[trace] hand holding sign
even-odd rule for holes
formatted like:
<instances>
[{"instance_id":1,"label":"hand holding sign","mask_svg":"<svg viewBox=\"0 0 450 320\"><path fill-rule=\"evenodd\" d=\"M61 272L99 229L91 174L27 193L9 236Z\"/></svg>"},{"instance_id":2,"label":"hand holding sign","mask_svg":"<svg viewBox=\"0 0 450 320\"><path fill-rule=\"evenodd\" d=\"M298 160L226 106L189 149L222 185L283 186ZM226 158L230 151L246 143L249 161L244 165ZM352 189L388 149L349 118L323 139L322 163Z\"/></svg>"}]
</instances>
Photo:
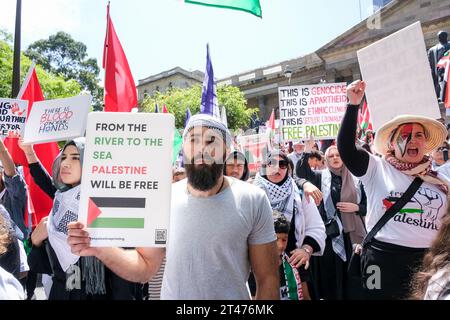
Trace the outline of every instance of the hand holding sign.
<instances>
[{"instance_id":1,"label":"hand holding sign","mask_svg":"<svg viewBox=\"0 0 450 320\"><path fill-rule=\"evenodd\" d=\"M360 80L356 80L347 87L347 95L349 103L349 104L354 105L359 105L361 102L364 96L365 92L366 84L364 81Z\"/></svg>"},{"instance_id":2,"label":"hand holding sign","mask_svg":"<svg viewBox=\"0 0 450 320\"><path fill-rule=\"evenodd\" d=\"M68 242L71 247L72 253L81 256L94 256L102 249L91 247L90 244L90 240L89 233L85 229L84 224L78 221L74 222L68 223Z\"/></svg>"}]
</instances>

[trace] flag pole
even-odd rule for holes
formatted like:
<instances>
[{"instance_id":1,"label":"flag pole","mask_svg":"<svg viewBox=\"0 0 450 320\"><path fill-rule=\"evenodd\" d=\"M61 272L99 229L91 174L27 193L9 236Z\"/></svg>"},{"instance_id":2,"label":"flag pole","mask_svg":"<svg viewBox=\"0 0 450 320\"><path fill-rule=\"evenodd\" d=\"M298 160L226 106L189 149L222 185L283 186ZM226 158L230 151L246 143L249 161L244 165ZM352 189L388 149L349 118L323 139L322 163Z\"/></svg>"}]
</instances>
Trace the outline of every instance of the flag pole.
<instances>
[{"instance_id":1,"label":"flag pole","mask_svg":"<svg viewBox=\"0 0 450 320\"><path fill-rule=\"evenodd\" d=\"M20 85L20 67L21 45L21 14L22 0L16 0L16 16L15 25L14 48L13 69L12 84L12 88L11 97L16 97L19 91Z\"/></svg>"}]
</instances>

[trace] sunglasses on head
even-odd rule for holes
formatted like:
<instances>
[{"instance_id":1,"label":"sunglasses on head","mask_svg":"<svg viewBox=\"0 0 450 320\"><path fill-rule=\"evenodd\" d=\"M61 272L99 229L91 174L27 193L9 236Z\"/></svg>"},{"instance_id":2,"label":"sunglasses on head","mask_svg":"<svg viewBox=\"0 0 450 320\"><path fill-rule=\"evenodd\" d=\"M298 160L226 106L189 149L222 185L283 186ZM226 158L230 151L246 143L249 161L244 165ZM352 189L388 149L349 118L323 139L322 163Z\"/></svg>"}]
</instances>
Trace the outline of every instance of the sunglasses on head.
<instances>
[{"instance_id":1,"label":"sunglasses on head","mask_svg":"<svg viewBox=\"0 0 450 320\"><path fill-rule=\"evenodd\" d=\"M279 160L273 159L268 162L268 165L273 167L278 166L282 169L286 169L288 166L288 161L284 160Z\"/></svg>"}]
</instances>

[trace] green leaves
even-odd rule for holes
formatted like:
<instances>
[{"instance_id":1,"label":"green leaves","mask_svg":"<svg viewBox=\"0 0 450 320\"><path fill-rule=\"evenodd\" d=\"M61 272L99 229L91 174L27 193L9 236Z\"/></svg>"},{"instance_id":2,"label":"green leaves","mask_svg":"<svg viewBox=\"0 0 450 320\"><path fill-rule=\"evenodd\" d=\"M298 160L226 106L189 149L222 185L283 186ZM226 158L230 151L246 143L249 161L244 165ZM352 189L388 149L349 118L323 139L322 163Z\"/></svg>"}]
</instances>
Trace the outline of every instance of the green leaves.
<instances>
[{"instance_id":1,"label":"green leaves","mask_svg":"<svg viewBox=\"0 0 450 320\"><path fill-rule=\"evenodd\" d=\"M201 94L202 89L200 84L187 89L174 88L166 93L157 93L152 97L147 96L141 103L140 108L142 112L154 112L155 100L158 104L160 112L165 103L169 113L174 114L176 119L176 128L184 128L186 112L188 106L193 116L200 112ZM217 93L219 105L225 106L227 114L228 125L230 129L247 128L249 124L251 115L258 110L255 108L247 108L247 102L243 94L239 88L231 86L218 86Z\"/></svg>"},{"instance_id":2,"label":"green leaves","mask_svg":"<svg viewBox=\"0 0 450 320\"><path fill-rule=\"evenodd\" d=\"M60 98L73 96L78 94L82 91L79 83L74 80L69 80L67 81L62 77L46 71L40 66L40 65L36 65L36 70L45 98L50 99ZM13 62L13 50L10 44L9 44L4 41L0 40L0 97L9 97L11 93L12 70ZM31 64L31 60L22 54L21 59L21 83L22 83L26 75Z\"/></svg>"},{"instance_id":3,"label":"green leaves","mask_svg":"<svg viewBox=\"0 0 450 320\"><path fill-rule=\"evenodd\" d=\"M54 74L59 75L66 80L72 80L78 82L82 89L88 91L93 97L94 110L103 110L103 90L99 85L99 75L100 69L95 58L88 58L86 45L82 42L76 41L68 34L64 32L58 32L47 39L39 40L31 44L25 52L26 56L33 60L45 70Z\"/></svg>"}]
</instances>

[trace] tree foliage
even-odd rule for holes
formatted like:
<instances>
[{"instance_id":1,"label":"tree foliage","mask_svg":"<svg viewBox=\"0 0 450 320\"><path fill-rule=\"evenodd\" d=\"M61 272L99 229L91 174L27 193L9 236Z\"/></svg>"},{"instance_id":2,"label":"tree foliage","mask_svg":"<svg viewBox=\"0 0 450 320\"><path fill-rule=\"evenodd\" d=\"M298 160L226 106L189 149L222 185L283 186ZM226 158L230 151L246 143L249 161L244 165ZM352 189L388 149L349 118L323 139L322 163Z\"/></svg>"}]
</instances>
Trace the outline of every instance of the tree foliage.
<instances>
[{"instance_id":1,"label":"tree foliage","mask_svg":"<svg viewBox=\"0 0 450 320\"><path fill-rule=\"evenodd\" d=\"M94 110L102 110L103 106L103 89L99 85L99 74L100 70L96 58L89 58L87 54L87 48L85 44L75 40L68 34L64 32L59 32L46 39L39 40L31 44L25 52L25 55L43 67L44 70L61 76L66 80L75 80L80 84L82 89L88 91L93 97Z\"/></svg>"},{"instance_id":2,"label":"tree foliage","mask_svg":"<svg viewBox=\"0 0 450 320\"><path fill-rule=\"evenodd\" d=\"M46 99L53 99L73 96L78 94L82 91L80 85L74 80L69 80L67 81L61 77L45 71L41 66L37 65L36 68L37 75ZM13 64L13 50L10 44L0 39L0 97L10 97L11 93L12 74ZM31 64L31 60L22 54L21 59L21 83L23 83L24 78L26 75Z\"/></svg>"},{"instance_id":3,"label":"tree foliage","mask_svg":"<svg viewBox=\"0 0 450 320\"><path fill-rule=\"evenodd\" d=\"M202 88L199 84L190 88L184 89L174 88L166 93L157 92L155 96L151 97L147 96L141 104L140 109L143 112L154 112L155 107L155 103L158 103L160 113L165 103L169 113L175 114L177 128L183 128L185 123L186 114L186 110L189 106L192 115L196 114L200 112L201 96ZM239 88L231 86L219 86L217 89L218 102L220 106L225 106L229 128L235 130L241 128L247 128L253 113L257 112L257 108L247 108L247 102L243 94Z\"/></svg>"}]
</instances>

